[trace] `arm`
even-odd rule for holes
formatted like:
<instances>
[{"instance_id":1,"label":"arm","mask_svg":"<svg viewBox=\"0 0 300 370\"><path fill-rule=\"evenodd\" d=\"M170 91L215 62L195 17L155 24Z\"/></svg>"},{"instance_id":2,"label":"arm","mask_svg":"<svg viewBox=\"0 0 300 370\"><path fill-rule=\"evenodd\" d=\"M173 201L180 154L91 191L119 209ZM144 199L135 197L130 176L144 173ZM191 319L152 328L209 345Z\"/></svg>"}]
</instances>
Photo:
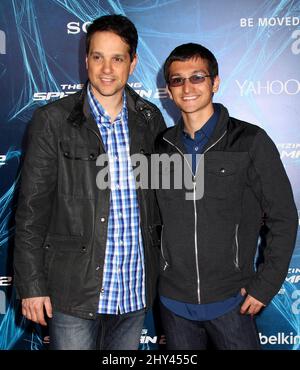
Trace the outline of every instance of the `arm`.
<instances>
[{"instance_id":1,"label":"arm","mask_svg":"<svg viewBox=\"0 0 300 370\"><path fill-rule=\"evenodd\" d=\"M275 145L269 137L263 130L259 130L255 137L249 154L252 160L252 170L249 175L252 188L260 202L262 210L266 213L266 225L269 230L266 237L266 246L264 252L264 263L260 265L256 274L245 288L248 294L253 297L263 305L269 304L269 302L278 291L283 283L288 270L289 263L294 249L296 236L298 225L298 219L297 210L294 201L291 186L282 163L277 149Z\"/></svg>"},{"instance_id":2,"label":"arm","mask_svg":"<svg viewBox=\"0 0 300 370\"><path fill-rule=\"evenodd\" d=\"M17 291L19 297L23 299L23 312L27 313L25 317L37 319L34 315L38 306L37 312L38 321L43 321L41 311L45 305L47 312L50 312L50 298L49 300L44 269L44 253L42 247L47 230L51 212L57 179L57 164L56 141L54 133L50 126L50 120L45 109L36 110L29 128L28 145L22 170L22 177L17 210L16 215L16 233L15 240L14 261L15 283ZM30 299L34 297L40 297L38 305L36 299Z\"/></svg>"}]
</instances>

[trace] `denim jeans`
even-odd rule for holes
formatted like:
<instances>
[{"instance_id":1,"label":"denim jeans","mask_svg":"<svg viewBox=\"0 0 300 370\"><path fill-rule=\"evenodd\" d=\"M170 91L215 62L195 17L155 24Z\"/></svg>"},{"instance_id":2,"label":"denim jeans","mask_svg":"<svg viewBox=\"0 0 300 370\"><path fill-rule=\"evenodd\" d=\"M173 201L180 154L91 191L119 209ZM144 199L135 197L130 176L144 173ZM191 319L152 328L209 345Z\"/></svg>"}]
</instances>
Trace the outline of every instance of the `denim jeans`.
<instances>
[{"instance_id":1,"label":"denim jeans","mask_svg":"<svg viewBox=\"0 0 300 370\"><path fill-rule=\"evenodd\" d=\"M55 350L137 350L139 346L141 333L145 317L145 309L121 315L98 314L96 320L89 320L76 317L59 312L53 312L53 318L49 320L50 338L50 349Z\"/></svg>"},{"instance_id":2,"label":"denim jeans","mask_svg":"<svg viewBox=\"0 0 300 370\"><path fill-rule=\"evenodd\" d=\"M166 348L169 350L203 350L208 348L208 342L213 349L222 350L257 350L261 349L257 330L255 322L255 318L249 315L243 315L239 313L240 305L231 311L215 319L206 321L195 321L186 319L175 314L169 310L160 302L161 317L163 329L166 336Z\"/></svg>"}]
</instances>

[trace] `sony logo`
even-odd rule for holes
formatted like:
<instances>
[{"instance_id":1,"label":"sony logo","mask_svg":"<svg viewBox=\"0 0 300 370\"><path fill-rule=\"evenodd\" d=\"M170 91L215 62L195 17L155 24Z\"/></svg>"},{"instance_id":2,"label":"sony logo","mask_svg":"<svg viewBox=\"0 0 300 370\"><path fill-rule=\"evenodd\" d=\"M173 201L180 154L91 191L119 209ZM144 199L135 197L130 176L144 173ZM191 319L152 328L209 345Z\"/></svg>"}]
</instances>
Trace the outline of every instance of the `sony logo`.
<instances>
[{"instance_id":1,"label":"sony logo","mask_svg":"<svg viewBox=\"0 0 300 370\"><path fill-rule=\"evenodd\" d=\"M92 22L88 21L81 25L80 22L69 22L67 25L67 33L70 34L76 34L80 33L81 30L86 33L87 31L87 26Z\"/></svg>"}]
</instances>

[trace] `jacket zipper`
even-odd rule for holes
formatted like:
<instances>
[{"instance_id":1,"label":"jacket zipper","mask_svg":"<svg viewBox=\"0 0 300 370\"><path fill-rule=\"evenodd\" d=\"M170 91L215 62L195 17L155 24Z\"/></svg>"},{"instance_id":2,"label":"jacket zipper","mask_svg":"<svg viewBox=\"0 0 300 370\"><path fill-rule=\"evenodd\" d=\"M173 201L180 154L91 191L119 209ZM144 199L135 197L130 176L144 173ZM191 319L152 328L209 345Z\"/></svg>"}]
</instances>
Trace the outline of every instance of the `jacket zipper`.
<instances>
[{"instance_id":1,"label":"jacket zipper","mask_svg":"<svg viewBox=\"0 0 300 370\"><path fill-rule=\"evenodd\" d=\"M235 227L235 242L236 248L234 262L235 267L239 270L240 269L239 264L239 247L238 238L239 224L236 224Z\"/></svg>"},{"instance_id":2,"label":"jacket zipper","mask_svg":"<svg viewBox=\"0 0 300 370\"><path fill-rule=\"evenodd\" d=\"M198 256L198 248L197 227L197 218L196 195L196 178L199 162L197 165L196 171L196 175L194 175L191 167L189 163L180 149L174 144L169 141L163 137L163 139L171 145L176 148L177 151L181 154L188 165L189 168L192 175L193 183L193 191L194 195L193 199L194 211L195 229L194 231L195 249L196 269L197 275L197 290L198 304L201 304L200 289L201 284L200 277L199 265ZM210 149L216 145L225 135L227 133L227 129L221 137L208 148L207 148L203 154L204 154Z\"/></svg>"},{"instance_id":3,"label":"jacket zipper","mask_svg":"<svg viewBox=\"0 0 300 370\"><path fill-rule=\"evenodd\" d=\"M219 139L206 149L203 154L204 154L213 147L226 135L227 131L228 130L226 130Z\"/></svg>"},{"instance_id":4,"label":"jacket zipper","mask_svg":"<svg viewBox=\"0 0 300 370\"><path fill-rule=\"evenodd\" d=\"M199 268L198 251L198 247L197 228L197 216L196 197L196 185L195 176L193 176L194 197L193 201L194 207L194 212L195 228L194 232L195 248L196 269L197 273L197 288L198 304L202 303L201 302L200 293L200 273Z\"/></svg>"}]
</instances>

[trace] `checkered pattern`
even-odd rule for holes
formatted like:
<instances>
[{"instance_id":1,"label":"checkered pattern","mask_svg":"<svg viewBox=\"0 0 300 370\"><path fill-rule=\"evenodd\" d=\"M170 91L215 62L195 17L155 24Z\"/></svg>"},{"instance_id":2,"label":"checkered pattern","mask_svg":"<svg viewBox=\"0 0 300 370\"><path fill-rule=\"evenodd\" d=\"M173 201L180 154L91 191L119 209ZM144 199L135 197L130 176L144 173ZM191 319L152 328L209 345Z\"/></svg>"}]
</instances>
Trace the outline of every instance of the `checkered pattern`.
<instances>
[{"instance_id":1,"label":"checkered pattern","mask_svg":"<svg viewBox=\"0 0 300 370\"><path fill-rule=\"evenodd\" d=\"M128 123L128 115L125 92L123 96L123 108L113 123L110 123L110 117L93 95L89 85L88 90L88 98L92 113L97 123L109 160L111 183L111 192L107 242L102 287L99 300L98 312L103 314L121 314L138 310L145 307L145 288L144 257L140 221L139 209L130 154Z\"/></svg>"}]
</instances>

